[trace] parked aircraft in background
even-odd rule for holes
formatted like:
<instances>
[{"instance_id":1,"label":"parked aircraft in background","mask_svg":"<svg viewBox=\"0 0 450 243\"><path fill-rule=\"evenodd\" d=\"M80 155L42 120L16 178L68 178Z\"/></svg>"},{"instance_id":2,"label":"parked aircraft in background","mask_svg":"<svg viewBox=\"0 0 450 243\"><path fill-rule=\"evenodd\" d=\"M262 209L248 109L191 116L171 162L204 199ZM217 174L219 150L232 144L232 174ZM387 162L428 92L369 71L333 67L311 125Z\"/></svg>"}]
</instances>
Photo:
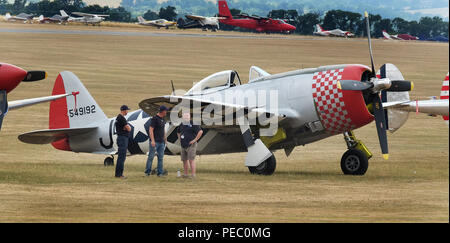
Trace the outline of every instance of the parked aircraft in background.
<instances>
[{"instance_id":1,"label":"parked aircraft in background","mask_svg":"<svg viewBox=\"0 0 450 243\"><path fill-rule=\"evenodd\" d=\"M1 130L3 119L7 112L10 110L16 109L40 103L54 100L62 98L68 96L68 94L60 94L53 96L38 98L22 100L8 102L7 98L7 94L13 90L22 82L29 82L38 81L46 78L46 74L45 71L26 71L16 66L10 64L4 63L0 63L0 130Z\"/></svg>"},{"instance_id":2,"label":"parked aircraft in background","mask_svg":"<svg viewBox=\"0 0 450 243\"><path fill-rule=\"evenodd\" d=\"M69 15L65 14L64 10L61 10L62 15L64 13L65 16L59 15L58 14L54 15L51 17L44 17L42 14L38 19L39 23L52 23L67 24L68 21L70 17Z\"/></svg>"},{"instance_id":3,"label":"parked aircraft in background","mask_svg":"<svg viewBox=\"0 0 450 243\"><path fill-rule=\"evenodd\" d=\"M433 98L429 100L417 100L413 101L409 100L409 94L405 92L393 94L382 94L383 104L384 107L388 108L388 117L393 119L388 119L388 127L392 124L394 124L394 127L398 127L402 125L407 120L409 112L424 113L433 116L442 116L448 125L449 117L449 80L448 73L443 83L441 91L440 99ZM397 129L391 128L387 128L392 132L393 132ZM393 69L393 66L387 66L387 68ZM381 78L383 75L383 69L381 69ZM402 78L401 76L396 78Z\"/></svg>"},{"instance_id":4,"label":"parked aircraft in background","mask_svg":"<svg viewBox=\"0 0 450 243\"><path fill-rule=\"evenodd\" d=\"M315 25L316 30L312 33L315 35L325 36L329 36L348 37L353 37L354 35L354 34L348 31L343 31L339 29L329 30L325 30L318 24Z\"/></svg>"},{"instance_id":5,"label":"parked aircraft in background","mask_svg":"<svg viewBox=\"0 0 450 243\"><path fill-rule=\"evenodd\" d=\"M10 13L6 13L6 15L4 17L5 21L12 22L18 21L22 21L24 23L28 23L32 24L33 22L33 16L32 14L20 13L19 15L15 16L11 16L11 14Z\"/></svg>"},{"instance_id":6,"label":"parked aircraft in background","mask_svg":"<svg viewBox=\"0 0 450 243\"><path fill-rule=\"evenodd\" d=\"M178 27L178 28L182 29L199 28L200 28L206 31L208 29L212 29L210 30L215 31L220 28L219 24L219 20L222 19L226 19L222 17L207 17L192 15L186 15L186 21L182 18L179 19L177 23Z\"/></svg>"},{"instance_id":7,"label":"parked aircraft in background","mask_svg":"<svg viewBox=\"0 0 450 243\"><path fill-rule=\"evenodd\" d=\"M84 23L87 25L91 24L94 25L100 25L100 23L104 21L106 17L109 17L109 15L92 14L79 12L72 12L73 15L82 16L80 17L69 17L68 20L70 22L75 22ZM65 15L61 15L63 16L67 15L66 13Z\"/></svg>"},{"instance_id":8,"label":"parked aircraft in background","mask_svg":"<svg viewBox=\"0 0 450 243\"><path fill-rule=\"evenodd\" d=\"M420 38L407 34L403 34L391 35L387 33L388 32L384 30L382 31L384 39L393 40L417 40Z\"/></svg>"},{"instance_id":9,"label":"parked aircraft in background","mask_svg":"<svg viewBox=\"0 0 450 243\"><path fill-rule=\"evenodd\" d=\"M371 68L364 65L354 64L325 66L298 70L272 75L257 67L251 67L248 84L242 84L237 71L229 70L213 74L194 85L185 95L175 94L143 100L139 105L142 110L132 112L126 117L132 128L128 150L130 154L146 154L149 149L148 145L150 120L150 114L155 114L161 104L171 108L169 117L177 117L181 109L186 108L190 110L194 118L202 115L202 127L205 132L202 139L198 141L198 154L221 154L241 152L247 152L245 164L251 173L269 175L275 173L276 161L272 151L284 149L286 154L290 155L294 148L318 141L336 135L343 134L348 150L341 158L341 168L344 174L361 175L365 174L372 154L362 142L356 138L352 131L375 121L383 158L388 159L388 152L387 130L385 113L380 96L380 92L399 93L410 91L413 86L412 82L394 78L402 76L400 71L391 64L381 72L383 79L376 76L372 52L370 32L368 36L371 64ZM70 97L52 102L50 106L49 129L22 134L18 137L22 142L34 144L51 144L57 149L65 151L111 155L117 154L115 119L107 117L77 77L72 72L62 72L54 83L53 95L79 92L77 100ZM171 120L166 126L168 144L165 154L174 155L181 153L176 128L176 121ZM249 92L266 96L255 104L244 96ZM269 119L277 124L269 133L264 132L265 126L262 121ZM112 158L105 158L105 165L114 163ZM366 12L366 27L370 28L368 16ZM274 92L281 95L268 96Z\"/></svg>"},{"instance_id":10,"label":"parked aircraft in background","mask_svg":"<svg viewBox=\"0 0 450 243\"><path fill-rule=\"evenodd\" d=\"M164 28L168 29L171 27L176 25L177 24L176 22L168 21L164 19L152 20L148 21L146 20L141 16L139 16L138 19L139 22L137 23L140 25L147 26L151 26L159 28L157 29Z\"/></svg>"},{"instance_id":11,"label":"parked aircraft in background","mask_svg":"<svg viewBox=\"0 0 450 243\"><path fill-rule=\"evenodd\" d=\"M297 28L285 22L284 20L267 18L263 17L244 15L239 15L240 19L234 19L228 7L227 1L223 0L218 1L219 9L219 17L224 17L218 21L224 24L238 27L243 28L255 30L259 32L272 32L293 33Z\"/></svg>"}]
</instances>

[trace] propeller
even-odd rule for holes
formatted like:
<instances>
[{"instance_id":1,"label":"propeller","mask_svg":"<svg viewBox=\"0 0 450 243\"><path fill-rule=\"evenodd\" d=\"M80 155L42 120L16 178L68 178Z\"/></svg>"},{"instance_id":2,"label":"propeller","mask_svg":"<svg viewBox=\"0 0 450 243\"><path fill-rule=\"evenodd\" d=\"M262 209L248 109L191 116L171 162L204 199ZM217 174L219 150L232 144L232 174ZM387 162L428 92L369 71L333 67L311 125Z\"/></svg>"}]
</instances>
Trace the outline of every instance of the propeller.
<instances>
[{"instance_id":1,"label":"propeller","mask_svg":"<svg viewBox=\"0 0 450 243\"><path fill-rule=\"evenodd\" d=\"M44 71L28 71L26 76L25 77L22 81L25 82L32 82L42 80L46 78L47 77L47 73Z\"/></svg>"},{"instance_id":2,"label":"propeller","mask_svg":"<svg viewBox=\"0 0 450 243\"><path fill-rule=\"evenodd\" d=\"M370 102L373 108L373 113L375 120L378 136L383 158L387 160L389 157L389 149L387 137L387 123L382 101L380 97L380 92L390 91L391 92L398 92L411 91L414 87L412 82L404 80L391 80L387 78L377 78L376 73L372 47L369 14L365 12L365 17L369 48L369 53L371 61L371 69L368 81L341 80L338 84L338 88L342 90L355 91L359 91L364 92L367 96L367 101Z\"/></svg>"},{"instance_id":3,"label":"propeller","mask_svg":"<svg viewBox=\"0 0 450 243\"><path fill-rule=\"evenodd\" d=\"M8 108L7 97L7 92L4 90L0 90L0 130L1 130L3 119L6 113Z\"/></svg>"}]
</instances>

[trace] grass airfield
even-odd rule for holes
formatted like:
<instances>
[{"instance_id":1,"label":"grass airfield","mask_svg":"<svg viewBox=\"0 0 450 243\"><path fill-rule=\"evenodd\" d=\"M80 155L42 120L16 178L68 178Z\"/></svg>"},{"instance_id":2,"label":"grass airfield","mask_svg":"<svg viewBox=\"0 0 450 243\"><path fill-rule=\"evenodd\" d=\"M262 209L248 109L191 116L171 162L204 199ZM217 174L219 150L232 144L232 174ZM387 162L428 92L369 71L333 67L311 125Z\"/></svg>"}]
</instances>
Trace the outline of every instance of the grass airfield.
<instances>
[{"instance_id":1,"label":"grass airfield","mask_svg":"<svg viewBox=\"0 0 450 243\"><path fill-rule=\"evenodd\" d=\"M197 159L198 176L196 180L176 179L176 170L183 167L178 157L165 157L165 165L169 172L168 178L143 178L146 156L129 157L125 165L125 173L130 179L122 181L114 178L114 168L103 166L104 156L55 151L51 146L38 146L23 144L16 139L19 133L48 128L48 103L8 113L0 135L0 222L449 222L449 129L441 118L412 114L406 125L394 134L389 134L390 160L385 162L381 157L375 126L371 124L356 131L357 137L363 140L374 154L366 176L359 177L341 175L339 161L347 147L341 135L302 147L297 147L289 158L281 151L276 152L277 170L273 176L251 176L244 164L245 154L202 156ZM270 35L270 39L215 38L118 36L62 34L12 33L0 32L0 61L14 64L29 70L44 69L50 74L47 80L34 83L23 83L8 96L12 100L50 95L58 72L69 69L80 78L106 114L110 117L117 115L119 106L126 103L134 110L142 99L171 93L170 80L174 81L176 88L187 90L197 81L215 72L230 69L239 71L243 83L248 82L248 71L251 65L258 65L272 74L302 68L345 63L369 64L367 41L363 39L346 39ZM388 62L396 64L406 79L414 81L416 89L411 93L411 99L426 99L430 96L439 96L442 81L449 68L449 45L440 43L404 42L374 40L373 44L376 67ZM130 27L98 27L47 25L31 25L0 23L0 28L53 29L102 30L165 32L161 30ZM187 33L179 30L168 30L175 33ZM200 29L188 33L203 33ZM231 35L220 31L217 35ZM234 35L246 35L241 33L230 33Z\"/></svg>"}]
</instances>

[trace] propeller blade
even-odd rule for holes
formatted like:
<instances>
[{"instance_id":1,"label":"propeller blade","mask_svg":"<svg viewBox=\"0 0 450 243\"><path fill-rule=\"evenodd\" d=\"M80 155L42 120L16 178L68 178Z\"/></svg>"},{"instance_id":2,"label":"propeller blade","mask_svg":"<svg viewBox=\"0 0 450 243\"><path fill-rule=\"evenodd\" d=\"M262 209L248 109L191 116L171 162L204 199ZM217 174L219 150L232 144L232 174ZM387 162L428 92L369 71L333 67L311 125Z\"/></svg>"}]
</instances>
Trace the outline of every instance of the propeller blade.
<instances>
[{"instance_id":1,"label":"propeller blade","mask_svg":"<svg viewBox=\"0 0 450 243\"><path fill-rule=\"evenodd\" d=\"M371 72L372 76L370 77L376 77L374 61L372 47L371 36L371 32L369 16L368 12L366 11L365 13L366 25L368 40L369 45L369 49L371 61L372 73Z\"/></svg>"},{"instance_id":2,"label":"propeller blade","mask_svg":"<svg viewBox=\"0 0 450 243\"><path fill-rule=\"evenodd\" d=\"M373 97L372 103L374 111L375 120L380 144L383 157L386 161L389 157L387 135L386 131L387 127L386 122L385 115L382 103L380 98L378 94L374 94Z\"/></svg>"},{"instance_id":3,"label":"propeller blade","mask_svg":"<svg viewBox=\"0 0 450 243\"><path fill-rule=\"evenodd\" d=\"M0 130L1 130L3 119L7 111L8 107L7 98L7 94L5 90L0 90Z\"/></svg>"},{"instance_id":4,"label":"propeller blade","mask_svg":"<svg viewBox=\"0 0 450 243\"><path fill-rule=\"evenodd\" d=\"M391 81L391 87L385 91L397 92L399 92L412 91L414 88L414 83L410 81L402 80L395 80Z\"/></svg>"},{"instance_id":5,"label":"propeller blade","mask_svg":"<svg viewBox=\"0 0 450 243\"><path fill-rule=\"evenodd\" d=\"M352 80L340 80L338 83L338 88L342 90L343 90L362 91L370 89L374 86L373 85L372 83L363 82Z\"/></svg>"},{"instance_id":6,"label":"propeller blade","mask_svg":"<svg viewBox=\"0 0 450 243\"><path fill-rule=\"evenodd\" d=\"M32 82L42 80L46 78L47 77L47 73L44 71L28 71L26 76L23 82Z\"/></svg>"}]
</instances>

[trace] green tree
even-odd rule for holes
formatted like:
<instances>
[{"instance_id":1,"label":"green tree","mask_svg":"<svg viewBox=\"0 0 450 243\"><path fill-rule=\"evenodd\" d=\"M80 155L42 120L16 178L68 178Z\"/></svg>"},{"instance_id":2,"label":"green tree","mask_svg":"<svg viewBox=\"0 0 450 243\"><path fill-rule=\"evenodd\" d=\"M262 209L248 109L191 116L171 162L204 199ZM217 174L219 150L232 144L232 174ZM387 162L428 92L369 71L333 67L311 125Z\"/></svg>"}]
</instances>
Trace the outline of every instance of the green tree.
<instances>
[{"instance_id":1,"label":"green tree","mask_svg":"<svg viewBox=\"0 0 450 243\"><path fill-rule=\"evenodd\" d=\"M295 25L297 29L296 32L301 34L308 35L312 35L314 28L315 25L320 23L320 15L317 13L309 13L302 15L298 16L297 20L295 21Z\"/></svg>"},{"instance_id":2,"label":"green tree","mask_svg":"<svg viewBox=\"0 0 450 243\"><path fill-rule=\"evenodd\" d=\"M149 20L155 20L159 18L159 17L158 13L155 12L151 10L148 10L143 16L144 19Z\"/></svg>"},{"instance_id":3,"label":"green tree","mask_svg":"<svg viewBox=\"0 0 450 243\"><path fill-rule=\"evenodd\" d=\"M176 8L172 6L167 6L166 8L162 7L161 8L159 12L159 16L161 19L165 19L169 21L176 21L176 18L178 14L176 12Z\"/></svg>"}]
</instances>

